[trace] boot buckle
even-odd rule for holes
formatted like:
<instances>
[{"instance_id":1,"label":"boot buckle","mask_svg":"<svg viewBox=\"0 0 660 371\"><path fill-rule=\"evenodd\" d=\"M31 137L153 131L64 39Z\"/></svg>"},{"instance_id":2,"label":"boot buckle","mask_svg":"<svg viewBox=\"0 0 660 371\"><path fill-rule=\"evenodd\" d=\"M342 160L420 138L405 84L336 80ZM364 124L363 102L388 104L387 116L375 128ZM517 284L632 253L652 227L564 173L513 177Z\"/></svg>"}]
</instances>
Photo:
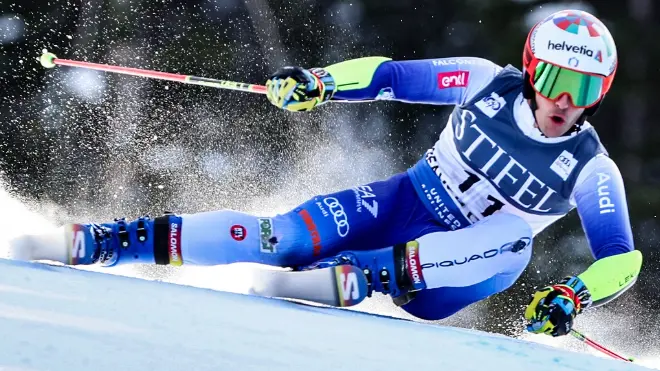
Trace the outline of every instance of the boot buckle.
<instances>
[{"instance_id":1,"label":"boot buckle","mask_svg":"<svg viewBox=\"0 0 660 371\"><path fill-rule=\"evenodd\" d=\"M124 218L120 218L118 219L114 219L117 224L117 236L119 240L120 246L125 249L127 249L130 245L128 233L126 226L126 222Z\"/></svg>"},{"instance_id":2,"label":"boot buckle","mask_svg":"<svg viewBox=\"0 0 660 371\"><path fill-rule=\"evenodd\" d=\"M138 219L137 224L137 228L136 232L138 241L142 242L146 242L148 234L147 235L146 225L146 221L144 220L148 219L148 215L147 217L142 217Z\"/></svg>"}]
</instances>

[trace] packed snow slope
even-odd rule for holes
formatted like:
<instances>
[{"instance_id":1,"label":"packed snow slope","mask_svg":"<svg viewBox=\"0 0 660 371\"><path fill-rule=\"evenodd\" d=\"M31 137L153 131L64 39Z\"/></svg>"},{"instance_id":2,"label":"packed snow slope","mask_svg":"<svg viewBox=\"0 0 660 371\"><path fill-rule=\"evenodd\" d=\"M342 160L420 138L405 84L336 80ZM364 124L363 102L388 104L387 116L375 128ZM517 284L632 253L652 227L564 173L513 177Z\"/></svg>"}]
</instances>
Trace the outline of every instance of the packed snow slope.
<instances>
[{"instance_id":1,"label":"packed snow slope","mask_svg":"<svg viewBox=\"0 0 660 371\"><path fill-rule=\"evenodd\" d=\"M442 370L586 370L647 370L640 366L581 353L575 353L497 335L420 323L346 310L310 306L276 299L262 298L201 288L36 263L0 260L0 370L22 371L43 370L245 370Z\"/></svg>"}]
</instances>

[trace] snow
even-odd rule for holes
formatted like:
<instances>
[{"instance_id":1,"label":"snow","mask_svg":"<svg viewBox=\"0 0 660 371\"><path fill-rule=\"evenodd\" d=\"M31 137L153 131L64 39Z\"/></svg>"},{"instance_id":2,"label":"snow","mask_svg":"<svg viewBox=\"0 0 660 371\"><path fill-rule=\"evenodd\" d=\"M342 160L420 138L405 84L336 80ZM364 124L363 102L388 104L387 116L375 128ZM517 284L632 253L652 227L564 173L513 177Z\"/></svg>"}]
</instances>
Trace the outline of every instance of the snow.
<instances>
[{"instance_id":1,"label":"snow","mask_svg":"<svg viewBox=\"0 0 660 371\"><path fill-rule=\"evenodd\" d=\"M285 301L162 282L35 263L0 260L0 331L4 335L0 341L0 370L149 370L290 370L301 369L322 370L355 369L403 370L481 370L486 367L496 370L645 370L641 366L580 353L576 353L522 340L461 329L420 323L354 311L317 307Z\"/></svg>"}]
</instances>

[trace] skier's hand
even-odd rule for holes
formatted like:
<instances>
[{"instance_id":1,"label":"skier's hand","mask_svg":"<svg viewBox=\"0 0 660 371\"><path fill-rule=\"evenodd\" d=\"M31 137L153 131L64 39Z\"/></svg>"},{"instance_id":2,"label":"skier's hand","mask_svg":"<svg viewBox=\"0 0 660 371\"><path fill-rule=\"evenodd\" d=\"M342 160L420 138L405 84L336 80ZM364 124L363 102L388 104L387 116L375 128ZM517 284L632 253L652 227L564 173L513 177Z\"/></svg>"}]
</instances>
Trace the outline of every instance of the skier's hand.
<instances>
[{"instance_id":1,"label":"skier's hand","mask_svg":"<svg viewBox=\"0 0 660 371\"><path fill-rule=\"evenodd\" d=\"M560 336L568 334L572 328L574 319L583 310L591 304L591 295L582 281L577 277L567 277L558 284L545 287L536 292L525 310L525 317L529 322L527 328L528 331L536 333L544 333L553 336Z\"/></svg>"},{"instance_id":2,"label":"skier's hand","mask_svg":"<svg viewBox=\"0 0 660 371\"><path fill-rule=\"evenodd\" d=\"M308 70L298 67L287 66L280 69L273 74L266 82L268 100L277 107L291 111L308 111L320 104L331 99L335 91L335 85L333 77L323 69L319 68Z\"/></svg>"}]
</instances>

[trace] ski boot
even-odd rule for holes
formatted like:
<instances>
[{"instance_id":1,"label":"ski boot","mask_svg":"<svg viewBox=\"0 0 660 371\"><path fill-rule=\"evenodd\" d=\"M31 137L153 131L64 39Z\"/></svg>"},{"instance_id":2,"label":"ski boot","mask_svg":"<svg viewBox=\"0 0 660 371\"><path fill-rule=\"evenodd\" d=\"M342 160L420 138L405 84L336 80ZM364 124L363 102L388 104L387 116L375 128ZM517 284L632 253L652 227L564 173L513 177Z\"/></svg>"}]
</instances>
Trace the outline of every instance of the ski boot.
<instances>
[{"instance_id":1,"label":"ski boot","mask_svg":"<svg viewBox=\"0 0 660 371\"><path fill-rule=\"evenodd\" d=\"M415 241L410 242L376 250L357 251L353 250L342 252L332 257L326 258L306 266L293 268L300 271L323 268L340 265L352 265L361 268L368 281L368 298L376 291L391 296L395 305L402 306L413 300L417 292L427 287L423 279L421 266L418 258L419 244Z\"/></svg>"},{"instance_id":2,"label":"ski boot","mask_svg":"<svg viewBox=\"0 0 660 371\"><path fill-rule=\"evenodd\" d=\"M86 265L97 264L103 266L113 266L119 263L141 263L181 265L181 218L171 214L166 214L153 220L147 215L128 222L123 218L116 219L112 222L100 224L92 223L65 225L52 232L46 234L22 236L10 242L10 253L12 257L21 260L49 260L71 265Z\"/></svg>"},{"instance_id":3,"label":"ski boot","mask_svg":"<svg viewBox=\"0 0 660 371\"><path fill-rule=\"evenodd\" d=\"M135 263L154 263L153 237L154 222L147 216L143 216L129 223L123 218L115 219L112 223L96 224L92 223L84 224L76 224L72 226L72 237L73 245L71 257L71 264L98 264L104 266L115 266L121 258L121 261L131 260ZM81 240L85 247L91 247L80 253L76 242Z\"/></svg>"}]
</instances>

